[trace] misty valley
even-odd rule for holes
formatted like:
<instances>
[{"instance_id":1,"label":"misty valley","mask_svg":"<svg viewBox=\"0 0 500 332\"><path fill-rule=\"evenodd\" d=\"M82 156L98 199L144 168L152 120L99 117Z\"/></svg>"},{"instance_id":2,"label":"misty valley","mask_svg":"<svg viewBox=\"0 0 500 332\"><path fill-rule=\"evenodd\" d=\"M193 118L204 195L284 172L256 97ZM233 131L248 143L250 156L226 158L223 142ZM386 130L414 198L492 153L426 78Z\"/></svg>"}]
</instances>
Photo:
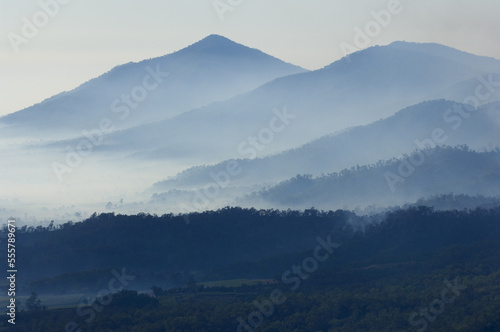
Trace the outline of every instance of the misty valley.
<instances>
[{"instance_id":1,"label":"misty valley","mask_svg":"<svg viewBox=\"0 0 500 332\"><path fill-rule=\"evenodd\" d=\"M359 50L318 70L308 70L215 34L171 54L119 65L71 90L62 92L24 109L0 117L0 183L4 192L0 197L2 258L8 275L1 282L5 291L0 300L6 314L0 324L0 331L150 331L266 331L270 332L323 331L500 331L500 60L461 51L441 44L398 41Z\"/></svg>"}]
</instances>

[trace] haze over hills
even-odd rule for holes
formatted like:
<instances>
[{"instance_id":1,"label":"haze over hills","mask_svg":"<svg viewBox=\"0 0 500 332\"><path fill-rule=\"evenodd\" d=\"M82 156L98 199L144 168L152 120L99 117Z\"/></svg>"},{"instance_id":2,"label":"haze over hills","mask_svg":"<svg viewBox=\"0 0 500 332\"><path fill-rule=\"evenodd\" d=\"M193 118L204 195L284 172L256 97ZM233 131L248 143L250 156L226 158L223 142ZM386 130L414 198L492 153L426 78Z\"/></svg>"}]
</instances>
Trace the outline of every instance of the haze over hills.
<instances>
[{"instance_id":1,"label":"haze over hills","mask_svg":"<svg viewBox=\"0 0 500 332\"><path fill-rule=\"evenodd\" d=\"M40 213L31 212L27 215L69 215L114 210L124 213L184 211L179 204L188 202L188 209L195 210L192 197L214 182L214 176L222 172L230 160L237 160L242 171L212 200L216 207L233 203L234 199L301 174L321 175L360 165L367 165L400 156L419 147L415 142L428 140L436 129L442 129L446 138L441 144L452 146L466 144L473 149L494 149L499 143L498 101L500 97L500 60L477 56L441 45L397 42L360 51L320 69L311 72L216 35L212 35L171 55L119 66L71 91L57 95L37 105L0 118L0 150L2 154L0 181L4 187L13 188L0 213L12 215L36 207ZM126 108L126 94L139 94L146 90L147 97ZM111 130L104 131L100 129L103 119Z\"/></svg>"},{"instance_id":2,"label":"haze over hills","mask_svg":"<svg viewBox=\"0 0 500 332\"><path fill-rule=\"evenodd\" d=\"M53 138L81 136L83 130L97 129L102 118L109 118L117 129L132 127L141 124L170 118L192 109L251 90L275 78L307 71L297 66L291 65L257 50L238 44L218 35L210 35L202 40L181 50L171 54L135 63L129 63L118 66L104 74L83 84L74 90L60 93L38 104L0 118L3 137L13 136Z\"/></svg>"},{"instance_id":3,"label":"haze over hills","mask_svg":"<svg viewBox=\"0 0 500 332\"><path fill-rule=\"evenodd\" d=\"M308 175L300 175L257 193L248 196L237 202L243 205L266 207L272 206L281 208L298 207L305 208L313 206L324 209L333 207L354 208L367 206L369 201L376 206L387 206L414 202L423 197L433 196L451 193L457 194L493 196L500 197L500 149L490 152L476 152L463 148L446 148L439 147L416 152L399 159L394 159L368 166L359 166L314 178Z\"/></svg>"},{"instance_id":4,"label":"haze over hills","mask_svg":"<svg viewBox=\"0 0 500 332\"><path fill-rule=\"evenodd\" d=\"M275 110L281 111L286 108L290 117L285 129L272 135L271 144L265 144L265 149L259 152L259 157L303 145L322 136L353 126L367 124L392 115L403 108L429 99L446 98L460 102L475 102L475 93L492 72L491 80L497 85L500 61L471 55L439 45L429 44L416 44L397 43L386 46L373 47L350 55L350 61L340 60L320 70L292 75L274 80L250 92L237 96L225 101L190 111L171 119L126 130L110 135L102 151L129 153L140 159L159 160L183 160L192 162L198 159L211 163L230 158L253 158L253 154L243 147L249 136L255 136L270 126L270 122L275 116ZM498 88L494 86L494 93L489 93L490 85L479 90L488 92L487 98L479 99L477 104L483 104L500 99Z\"/></svg>"},{"instance_id":5,"label":"haze over hills","mask_svg":"<svg viewBox=\"0 0 500 332\"><path fill-rule=\"evenodd\" d=\"M35 1L2 1L4 40L0 45L2 66L0 125L0 255L5 270L0 306L4 308L0 332L102 332L406 332L449 331L500 332L500 43L500 1L295 1L87 1L39 0Z\"/></svg>"},{"instance_id":6,"label":"haze over hills","mask_svg":"<svg viewBox=\"0 0 500 332\"><path fill-rule=\"evenodd\" d=\"M476 109L469 105L442 100L424 102L404 109L389 117L365 126L360 126L346 130L341 133L328 135L297 148L285 151L268 157L251 159L236 159L244 171L231 179L230 186L252 186L256 184L276 183L299 174L311 174L316 176L341 170L356 165L366 165L400 156L416 149L429 148L443 144L452 146L465 145L478 150L490 149L500 146L500 132L498 128L500 121L500 102L492 103ZM191 189L199 188L213 181L211 174L222 172L231 161L228 160L211 166L195 167L186 170L174 177L157 183L151 188L152 192L160 192L175 189ZM433 133L437 128L441 134L437 141L433 140Z\"/></svg>"}]
</instances>

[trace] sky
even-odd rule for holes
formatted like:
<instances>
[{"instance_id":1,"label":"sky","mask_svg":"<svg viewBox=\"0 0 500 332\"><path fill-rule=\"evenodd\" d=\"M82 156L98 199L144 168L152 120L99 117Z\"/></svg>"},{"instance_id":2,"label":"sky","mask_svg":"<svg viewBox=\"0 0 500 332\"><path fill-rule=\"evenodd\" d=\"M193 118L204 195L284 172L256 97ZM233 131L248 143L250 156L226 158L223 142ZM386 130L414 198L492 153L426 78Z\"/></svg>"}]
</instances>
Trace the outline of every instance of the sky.
<instances>
[{"instance_id":1,"label":"sky","mask_svg":"<svg viewBox=\"0 0 500 332\"><path fill-rule=\"evenodd\" d=\"M500 59L500 0L362 0L182 0L18 0L0 0L0 116L28 107L60 92L70 90L120 64L165 55L181 49L211 34L218 34L286 61L312 70L321 68L343 57L346 52L375 45L385 45L397 40L440 43L472 53Z\"/></svg>"}]
</instances>

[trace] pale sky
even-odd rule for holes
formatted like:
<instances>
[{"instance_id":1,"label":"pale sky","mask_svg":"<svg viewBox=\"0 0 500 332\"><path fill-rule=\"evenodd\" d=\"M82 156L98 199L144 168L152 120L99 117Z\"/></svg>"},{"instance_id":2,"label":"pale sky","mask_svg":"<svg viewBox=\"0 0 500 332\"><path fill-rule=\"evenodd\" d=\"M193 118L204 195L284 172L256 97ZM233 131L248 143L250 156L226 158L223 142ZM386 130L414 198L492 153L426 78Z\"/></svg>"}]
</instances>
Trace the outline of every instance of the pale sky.
<instances>
[{"instance_id":1,"label":"pale sky","mask_svg":"<svg viewBox=\"0 0 500 332\"><path fill-rule=\"evenodd\" d=\"M229 10L223 13L223 21L214 8L214 0L21 0L0 0L0 115L11 113L34 104L60 92L70 90L90 79L100 75L117 65L172 53L211 34L220 34L236 42L252 47L291 63L310 69L319 69L344 56L339 45L343 43L354 45L356 27L363 30L376 22L372 13L391 8L393 12L388 23L381 26L378 22L379 31L373 30L365 46L384 45L396 40L440 43L476 54L500 58L500 0L399 0L369 0L220 0ZM29 31L26 23L33 24L35 20L39 26L37 32ZM18 52L15 51L9 38L17 41ZM46 11L52 11L49 15L43 12L42 4L48 4ZM57 1L59 9L53 6Z\"/></svg>"}]
</instances>

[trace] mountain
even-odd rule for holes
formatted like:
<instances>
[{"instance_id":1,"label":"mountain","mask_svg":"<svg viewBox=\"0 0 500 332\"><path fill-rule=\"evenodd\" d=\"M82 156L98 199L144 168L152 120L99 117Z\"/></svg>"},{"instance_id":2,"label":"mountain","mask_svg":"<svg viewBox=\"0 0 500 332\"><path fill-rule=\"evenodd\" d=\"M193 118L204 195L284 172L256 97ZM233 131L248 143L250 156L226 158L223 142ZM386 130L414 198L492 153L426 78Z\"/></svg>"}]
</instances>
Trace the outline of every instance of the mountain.
<instances>
[{"instance_id":1,"label":"mountain","mask_svg":"<svg viewBox=\"0 0 500 332\"><path fill-rule=\"evenodd\" d=\"M206 163L213 163L224 159L260 157L302 145L320 137L354 126L364 125L392 115L402 108L430 99L449 98L456 101L480 105L500 99L500 92L497 87L500 70L500 61L468 54L440 45L395 43L387 46L377 46L350 55L350 61L340 60L320 70L292 75L276 79L250 92L188 112L171 119L122 131L109 136L102 150L108 152L119 151L143 160L202 160ZM277 113L288 114L284 121ZM477 90L482 98L475 98Z\"/></svg>"},{"instance_id":2,"label":"mountain","mask_svg":"<svg viewBox=\"0 0 500 332\"><path fill-rule=\"evenodd\" d=\"M415 149L444 144L452 146L467 145L473 149L491 149L500 146L500 102L492 103L476 109L469 105L443 100L435 100L408 107L387 118L368 125L355 127L333 135L328 135L300 147L267 157L251 159L237 159L236 161L244 171L231 179L231 187L254 185L279 182L299 174L311 174L316 176L341 170L356 165L365 165L399 156ZM190 168L169 179L156 183L149 191L159 193L174 189L190 189L199 188L213 181L212 175L224 172L228 164L235 161L228 160L211 166L199 166ZM442 130L444 139L436 141L431 139L435 129Z\"/></svg>"},{"instance_id":3,"label":"mountain","mask_svg":"<svg viewBox=\"0 0 500 332\"><path fill-rule=\"evenodd\" d=\"M420 43L396 41L390 45L394 48L419 52L424 54L451 59L466 66L471 66L489 73L492 67L498 66L498 60L491 57L481 57L482 61L478 62L477 56L472 54L436 43Z\"/></svg>"},{"instance_id":4,"label":"mountain","mask_svg":"<svg viewBox=\"0 0 500 332\"><path fill-rule=\"evenodd\" d=\"M212 195L216 207L225 206L237 196L261 190L264 185L272 185L300 174L319 175L398 156L416 149L415 140L428 140L436 127L445 130L449 145L467 144L474 148L491 148L498 144L498 112L492 108L483 115L482 106L499 99L500 60L472 55L437 44L417 44L401 42L360 51L319 70L308 72L217 36L212 36L183 50L164 57L121 66L73 91L49 99L44 106L65 102L68 109L59 108L38 112L27 110L2 118L2 137L17 131L17 145L5 144L6 140L0 140L1 163L0 184L12 189L2 215L21 214L50 218L52 209L72 215L119 208L121 213L179 211L179 203L188 200L193 211L193 196L213 184L219 172L216 168L204 170L203 166L233 159L241 160L242 173L231 177L229 186ZM124 120L108 108L117 95L132 92L138 81L142 85L147 66L156 71L156 64L166 64L169 73L147 99ZM259 65L262 85L235 96L222 88L223 83L245 82L257 72L253 59L261 64L269 62L275 65ZM464 104L477 104L481 110L477 112L445 101L437 101L407 109L388 122L368 125L390 117L403 108L436 99L446 98ZM105 118L116 130L89 137L78 130L96 130ZM154 183L195 166L201 167L182 174L166 185L144 193ZM269 76L269 67L284 67L281 73ZM28 209L15 200L37 202ZM106 110L91 106L105 100ZM74 207L74 197L78 197L79 207ZM264 159L284 151L283 155ZM201 103L197 96L207 96ZM449 107L451 113L443 118ZM66 136L56 140L54 136Z\"/></svg>"},{"instance_id":5,"label":"mountain","mask_svg":"<svg viewBox=\"0 0 500 332\"><path fill-rule=\"evenodd\" d=\"M109 118L116 129L127 128L141 124L171 118L191 109L201 107L216 101L226 99L253 89L275 78L307 71L301 68L284 62L255 49L249 48L217 35L210 35L202 40L181 50L171 54L138 62L121 65L100 76L85 83L71 91L58 94L38 104L0 118L3 136L22 136L50 138L80 136L84 129L88 130L99 127L100 121L104 118Z\"/></svg>"},{"instance_id":6,"label":"mountain","mask_svg":"<svg viewBox=\"0 0 500 332\"><path fill-rule=\"evenodd\" d=\"M398 159L394 159L367 166L359 166L314 178L309 175L300 175L247 197L240 201L254 206L303 207L333 208L337 206L366 206L372 204L382 206L395 205L418 200L419 198L448 193L474 195L496 196L500 195L500 149L490 152L476 152L464 147L459 148L441 147L417 151Z\"/></svg>"}]
</instances>

